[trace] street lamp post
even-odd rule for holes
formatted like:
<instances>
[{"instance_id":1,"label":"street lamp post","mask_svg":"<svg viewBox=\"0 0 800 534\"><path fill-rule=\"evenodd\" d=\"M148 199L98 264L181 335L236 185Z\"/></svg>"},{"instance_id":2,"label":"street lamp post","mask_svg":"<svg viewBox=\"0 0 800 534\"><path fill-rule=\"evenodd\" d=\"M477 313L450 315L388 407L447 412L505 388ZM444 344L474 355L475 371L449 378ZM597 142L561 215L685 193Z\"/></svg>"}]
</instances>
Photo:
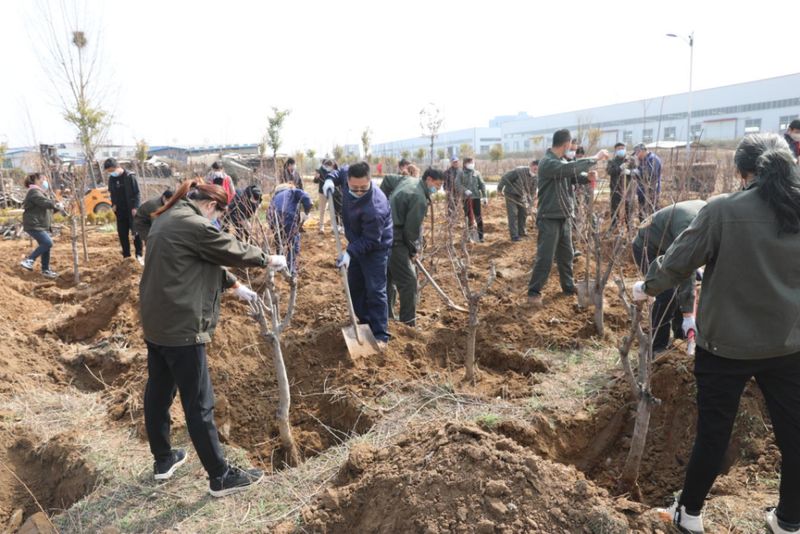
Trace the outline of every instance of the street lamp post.
<instances>
[{"instance_id":1,"label":"street lamp post","mask_svg":"<svg viewBox=\"0 0 800 534\"><path fill-rule=\"evenodd\" d=\"M693 56L694 36L694 32L692 32L685 38L674 33L665 34L669 37L681 38L689 45L690 49L689 81L688 101L687 124L687 144L686 149L687 165L688 167L690 156L690 147L692 140L691 124L692 106L692 88L693 66Z\"/></svg>"}]
</instances>

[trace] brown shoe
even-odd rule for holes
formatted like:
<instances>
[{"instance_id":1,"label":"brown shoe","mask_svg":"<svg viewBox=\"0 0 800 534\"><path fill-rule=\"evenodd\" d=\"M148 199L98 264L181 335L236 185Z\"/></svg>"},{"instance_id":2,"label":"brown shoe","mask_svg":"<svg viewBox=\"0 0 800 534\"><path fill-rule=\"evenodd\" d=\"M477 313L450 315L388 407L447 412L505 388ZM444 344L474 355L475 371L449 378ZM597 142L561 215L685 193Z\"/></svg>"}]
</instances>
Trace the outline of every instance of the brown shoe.
<instances>
[{"instance_id":1,"label":"brown shoe","mask_svg":"<svg viewBox=\"0 0 800 534\"><path fill-rule=\"evenodd\" d=\"M528 296L527 300L527 304L529 308L536 309L541 309L543 306L543 300L541 295L531 295L533 296Z\"/></svg>"}]
</instances>

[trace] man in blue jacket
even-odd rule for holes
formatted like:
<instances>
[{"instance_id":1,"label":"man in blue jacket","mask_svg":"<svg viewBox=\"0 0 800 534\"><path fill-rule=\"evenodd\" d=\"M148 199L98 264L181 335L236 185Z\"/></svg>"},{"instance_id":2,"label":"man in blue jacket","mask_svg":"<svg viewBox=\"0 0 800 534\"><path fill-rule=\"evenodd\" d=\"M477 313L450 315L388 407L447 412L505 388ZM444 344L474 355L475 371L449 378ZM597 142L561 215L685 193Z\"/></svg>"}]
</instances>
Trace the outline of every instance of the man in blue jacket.
<instances>
[{"instance_id":1,"label":"man in blue jacket","mask_svg":"<svg viewBox=\"0 0 800 534\"><path fill-rule=\"evenodd\" d=\"M634 155L637 160L638 166L633 172L637 179L637 194L639 206L640 225L650 215L659 210L659 200L661 185L661 177L662 163L660 158L654 153L647 149L644 144L640 143L634 147Z\"/></svg>"},{"instance_id":2,"label":"man in blue jacket","mask_svg":"<svg viewBox=\"0 0 800 534\"><path fill-rule=\"evenodd\" d=\"M268 221L275 237L275 242L278 249L277 253L286 256L288 266L292 275L297 274L297 257L300 251L300 229L307 218L312 206L311 198L304 190L297 188L293 182L286 182L278 185L269 206Z\"/></svg>"},{"instance_id":3,"label":"man in blue jacket","mask_svg":"<svg viewBox=\"0 0 800 534\"><path fill-rule=\"evenodd\" d=\"M350 289L355 313L360 322L368 324L379 344L384 346L388 339L387 263L393 242L393 221L389 201L383 192L372 184L369 163L361 162L349 167L346 179L336 171L329 173L323 186L323 195L332 194L336 186L342 186L343 195L342 218L348 245L346 249L336 260L337 267L344 266L347 270Z\"/></svg>"}]
</instances>

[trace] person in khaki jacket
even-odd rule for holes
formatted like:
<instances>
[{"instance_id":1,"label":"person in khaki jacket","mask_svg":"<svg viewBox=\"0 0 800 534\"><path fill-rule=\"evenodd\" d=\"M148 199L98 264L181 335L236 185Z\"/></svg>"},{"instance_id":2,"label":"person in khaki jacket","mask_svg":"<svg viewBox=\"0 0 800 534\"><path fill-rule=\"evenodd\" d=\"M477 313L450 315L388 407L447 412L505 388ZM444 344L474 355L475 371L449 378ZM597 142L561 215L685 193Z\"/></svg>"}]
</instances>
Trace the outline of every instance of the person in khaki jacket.
<instances>
[{"instance_id":1,"label":"person in khaki jacket","mask_svg":"<svg viewBox=\"0 0 800 534\"><path fill-rule=\"evenodd\" d=\"M148 254L140 284L141 321L148 352L148 377L144 401L145 423L151 451L155 459L153 476L157 480L169 479L186 458L185 450L171 448L169 439L170 425L169 410L175 395L179 390L189 434L202 464L209 476L211 496L220 497L242 490L260 480L264 474L259 470L237 468L224 459L214 419L214 398L208 369L205 346L211 339L219 317L220 301L224 290L231 287L242 300L255 301L257 294L237 281L223 266L244 267L268 267L272 270L286 269L286 259L282 256L269 256L259 248L241 242L231 235L218 229L213 222L227 210L227 194L221 186L186 180L176 191L166 204L154 212L155 219L148 235Z\"/></svg>"},{"instance_id":2,"label":"person in khaki jacket","mask_svg":"<svg viewBox=\"0 0 800 534\"><path fill-rule=\"evenodd\" d=\"M661 511L665 520L675 522L683 532L703 532L701 509L722 465L737 414L740 398L747 383L754 377L764 396L782 459L778 507L767 512L766 520L772 534L800 532L800 171L786 142L776 134L747 135L735 150L734 163L745 187L742 191L710 199L689 226L651 266L645 281L634 284L634 299L645 300L679 284L705 264L697 315L695 367L698 416L695 443L688 463L683 490L671 507Z\"/></svg>"}]
</instances>

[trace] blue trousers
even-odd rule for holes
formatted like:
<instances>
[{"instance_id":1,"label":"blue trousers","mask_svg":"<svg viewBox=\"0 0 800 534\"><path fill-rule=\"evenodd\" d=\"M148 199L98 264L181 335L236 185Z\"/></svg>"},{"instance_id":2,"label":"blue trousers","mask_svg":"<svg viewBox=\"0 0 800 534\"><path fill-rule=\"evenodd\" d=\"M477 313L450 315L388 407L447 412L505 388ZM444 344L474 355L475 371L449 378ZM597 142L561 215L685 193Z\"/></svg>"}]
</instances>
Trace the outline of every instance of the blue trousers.
<instances>
[{"instance_id":1,"label":"blue trousers","mask_svg":"<svg viewBox=\"0 0 800 534\"><path fill-rule=\"evenodd\" d=\"M29 231L28 234L37 242L38 246L27 258L34 261L41 256L41 260L42 270L45 271L49 270L50 257L50 253L53 243L52 239L46 231Z\"/></svg>"},{"instance_id":2,"label":"blue trousers","mask_svg":"<svg viewBox=\"0 0 800 534\"><path fill-rule=\"evenodd\" d=\"M348 272L348 279L355 313L360 322L368 324L377 341L388 341L388 310L387 287L387 269L390 250L384 249L357 256L352 256Z\"/></svg>"}]
</instances>

